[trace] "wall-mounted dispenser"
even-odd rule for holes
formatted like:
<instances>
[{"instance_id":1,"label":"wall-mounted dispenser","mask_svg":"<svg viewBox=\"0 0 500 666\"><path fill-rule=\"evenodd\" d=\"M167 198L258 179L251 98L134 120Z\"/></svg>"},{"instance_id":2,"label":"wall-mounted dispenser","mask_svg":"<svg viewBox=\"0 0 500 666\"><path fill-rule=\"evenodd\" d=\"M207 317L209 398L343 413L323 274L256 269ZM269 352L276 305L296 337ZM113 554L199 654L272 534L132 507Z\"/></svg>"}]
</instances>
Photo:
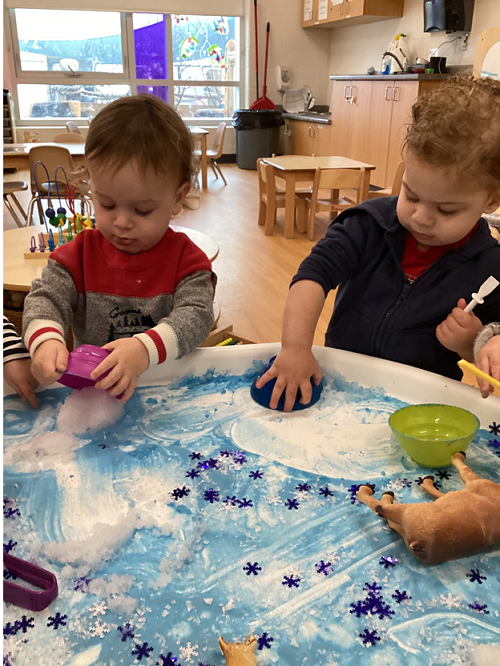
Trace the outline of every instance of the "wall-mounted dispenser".
<instances>
[{"instance_id":1,"label":"wall-mounted dispenser","mask_svg":"<svg viewBox=\"0 0 500 666\"><path fill-rule=\"evenodd\" d=\"M474 5L474 0L424 0L424 32L442 31L451 32L460 31L471 32Z\"/></svg>"},{"instance_id":2,"label":"wall-mounted dispenser","mask_svg":"<svg viewBox=\"0 0 500 666\"><path fill-rule=\"evenodd\" d=\"M277 90L280 92L285 92L290 89L291 81L291 72L289 66L283 66L277 65L276 74L277 78L276 79Z\"/></svg>"}]
</instances>

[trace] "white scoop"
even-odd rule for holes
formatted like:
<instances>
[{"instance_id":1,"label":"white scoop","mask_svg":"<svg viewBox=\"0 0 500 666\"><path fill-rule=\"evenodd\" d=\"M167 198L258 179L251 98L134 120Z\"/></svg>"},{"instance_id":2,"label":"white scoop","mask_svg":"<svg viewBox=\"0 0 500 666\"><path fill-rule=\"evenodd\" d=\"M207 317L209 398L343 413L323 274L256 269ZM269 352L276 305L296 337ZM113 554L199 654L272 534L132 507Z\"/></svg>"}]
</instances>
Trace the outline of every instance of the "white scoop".
<instances>
[{"instance_id":1,"label":"white scoop","mask_svg":"<svg viewBox=\"0 0 500 666\"><path fill-rule=\"evenodd\" d=\"M484 304L484 298L494 291L495 288L500 284L498 280L492 276L491 276L482 284L477 293L473 293L471 302L465 307L465 312L471 312L477 304Z\"/></svg>"}]
</instances>

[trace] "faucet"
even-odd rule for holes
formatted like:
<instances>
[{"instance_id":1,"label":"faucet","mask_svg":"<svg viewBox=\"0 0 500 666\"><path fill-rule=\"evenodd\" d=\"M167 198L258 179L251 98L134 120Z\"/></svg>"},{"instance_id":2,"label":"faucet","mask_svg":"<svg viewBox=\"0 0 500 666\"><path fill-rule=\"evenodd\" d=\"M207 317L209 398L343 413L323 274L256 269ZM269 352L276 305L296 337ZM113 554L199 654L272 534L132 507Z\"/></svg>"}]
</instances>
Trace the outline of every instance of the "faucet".
<instances>
[{"instance_id":1,"label":"faucet","mask_svg":"<svg viewBox=\"0 0 500 666\"><path fill-rule=\"evenodd\" d=\"M393 53L388 51L385 51L381 57L390 56L395 59L400 68L401 71L406 71L406 68L404 64L402 64L398 57ZM406 56L405 59L406 61Z\"/></svg>"}]
</instances>

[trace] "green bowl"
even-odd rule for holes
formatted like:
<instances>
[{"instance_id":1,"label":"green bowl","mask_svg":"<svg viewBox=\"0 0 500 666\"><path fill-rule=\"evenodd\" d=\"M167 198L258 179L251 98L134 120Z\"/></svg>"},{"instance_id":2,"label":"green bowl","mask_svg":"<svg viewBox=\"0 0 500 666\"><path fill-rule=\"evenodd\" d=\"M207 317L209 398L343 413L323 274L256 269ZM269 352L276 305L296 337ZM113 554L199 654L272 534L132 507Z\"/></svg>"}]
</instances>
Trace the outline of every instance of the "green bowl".
<instances>
[{"instance_id":1,"label":"green bowl","mask_svg":"<svg viewBox=\"0 0 500 666\"><path fill-rule=\"evenodd\" d=\"M422 404L407 406L396 411L389 417L389 426L402 447L415 462L427 467L442 467L451 465L451 456L458 451L465 451L475 436L480 426L478 418L470 412L462 408L441 404Z\"/></svg>"}]
</instances>

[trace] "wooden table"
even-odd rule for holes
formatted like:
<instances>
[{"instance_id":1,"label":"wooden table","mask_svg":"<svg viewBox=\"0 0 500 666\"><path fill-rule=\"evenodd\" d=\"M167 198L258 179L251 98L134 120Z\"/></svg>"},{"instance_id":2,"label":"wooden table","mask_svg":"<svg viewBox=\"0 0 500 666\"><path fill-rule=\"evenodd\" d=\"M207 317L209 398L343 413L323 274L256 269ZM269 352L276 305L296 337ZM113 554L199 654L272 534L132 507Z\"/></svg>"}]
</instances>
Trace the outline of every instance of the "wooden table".
<instances>
[{"instance_id":1,"label":"wooden table","mask_svg":"<svg viewBox=\"0 0 500 666\"><path fill-rule=\"evenodd\" d=\"M367 168L362 191L362 200L366 199L368 195L370 176L370 171L375 169L375 166L340 156L322 157L298 156L281 156L283 157L265 158L264 162L273 166L275 176L286 181L285 206L285 220L284 237L289 239L294 237L294 220L295 190L297 182L312 181L316 168L327 169L356 169Z\"/></svg>"},{"instance_id":2,"label":"wooden table","mask_svg":"<svg viewBox=\"0 0 500 666\"><path fill-rule=\"evenodd\" d=\"M3 149L3 168L15 168L25 170L29 170L29 151L36 146L61 146L68 149L72 156L74 164L79 166L83 164L84 158L85 144L71 143L66 144L62 143L20 143L16 144L4 144Z\"/></svg>"},{"instance_id":3,"label":"wooden table","mask_svg":"<svg viewBox=\"0 0 500 666\"><path fill-rule=\"evenodd\" d=\"M39 278L47 262L48 252L41 259L24 259L24 253L29 250L31 238L34 235L38 245L38 234L46 228L35 224L34 226L10 230L3 232L4 260L4 268L3 272L4 288L14 291L28 292L34 279ZM207 255L210 261L214 261L218 255L219 247L216 241L208 235L196 230L176 225L170 225L173 230L183 232Z\"/></svg>"},{"instance_id":4,"label":"wooden table","mask_svg":"<svg viewBox=\"0 0 500 666\"><path fill-rule=\"evenodd\" d=\"M201 146L201 162L202 184L202 188L207 188L207 138L209 131L205 129L201 128L197 126L190 126L189 128L192 134L195 138L200 140Z\"/></svg>"}]
</instances>

